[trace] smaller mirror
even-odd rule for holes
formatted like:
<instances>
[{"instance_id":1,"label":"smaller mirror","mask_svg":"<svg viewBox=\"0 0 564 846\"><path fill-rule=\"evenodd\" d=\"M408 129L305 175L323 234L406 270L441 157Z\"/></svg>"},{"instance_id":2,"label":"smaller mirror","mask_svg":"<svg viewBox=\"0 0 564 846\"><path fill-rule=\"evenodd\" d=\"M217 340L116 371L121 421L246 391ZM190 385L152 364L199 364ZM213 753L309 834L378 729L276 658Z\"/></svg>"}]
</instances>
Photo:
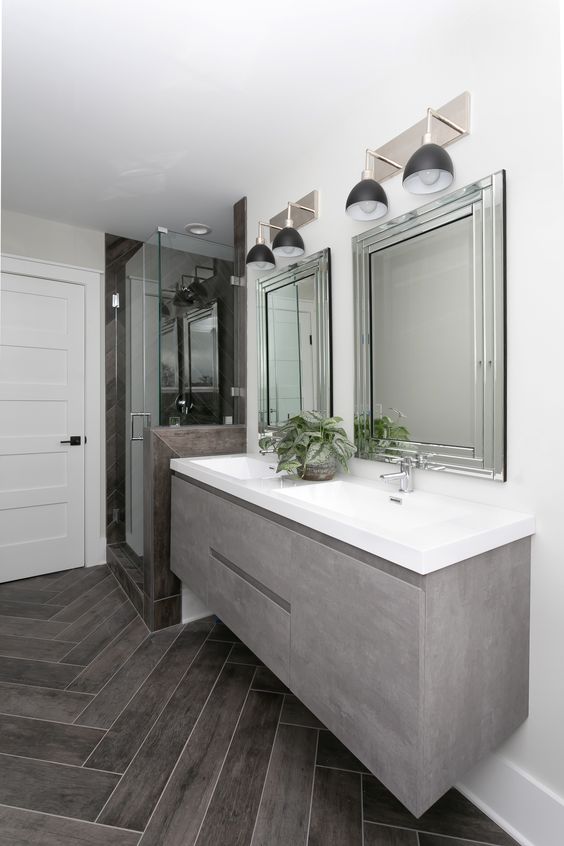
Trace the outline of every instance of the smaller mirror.
<instances>
[{"instance_id":1,"label":"smaller mirror","mask_svg":"<svg viewBox=\"0 0 564 846\"><path fill-rule=\"evenodd\" d=\"M316 410L329 416L332 412L330 328L330 249L326 248L315 255L259 279L257 283L259 356L259 427L261 431L280 424L302 410Z\"/></svg>"}]
</instances>

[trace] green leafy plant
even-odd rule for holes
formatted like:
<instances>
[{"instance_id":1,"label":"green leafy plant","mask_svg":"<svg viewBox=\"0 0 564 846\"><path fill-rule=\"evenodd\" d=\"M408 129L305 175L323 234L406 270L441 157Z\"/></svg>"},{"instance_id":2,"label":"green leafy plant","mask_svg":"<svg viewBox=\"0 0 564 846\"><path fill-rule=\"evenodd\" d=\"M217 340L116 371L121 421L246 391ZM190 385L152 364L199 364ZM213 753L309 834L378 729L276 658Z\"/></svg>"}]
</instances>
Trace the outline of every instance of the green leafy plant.
<instances>
[{"instance_id":1,"label":"green leafy plant","mask_svg":"<svg viewBox=\"0 0 564 846\"><path fill-rule=\"evenodd\" d=\"M291 474L303 476L307 468L326 464L332 460L338 463L348 472L348 461L356 452L356 446L348 440L346 432L341 425L342 417L325 417L316 411L304 411L292 417L270 435L260 439L259 444L261 449L276 452L279 460L276 472L284 470Z\"/></svg>"}]
</instances>

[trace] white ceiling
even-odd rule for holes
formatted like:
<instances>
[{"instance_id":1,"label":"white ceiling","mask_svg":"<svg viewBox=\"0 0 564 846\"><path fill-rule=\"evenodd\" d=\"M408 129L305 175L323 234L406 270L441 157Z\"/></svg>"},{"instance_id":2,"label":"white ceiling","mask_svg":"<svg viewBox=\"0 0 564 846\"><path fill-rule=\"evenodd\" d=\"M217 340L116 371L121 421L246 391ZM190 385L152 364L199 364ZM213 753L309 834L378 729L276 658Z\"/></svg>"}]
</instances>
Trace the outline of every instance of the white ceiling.
<instances>
[{"instance_id":1,"label":"white ceiling","mask_svg":"<svg viewBox=\"0 0 564 846\"><path fill-rule=\"evenodd\" d=\"M289 168L296 151L289 127L298 125L311 142L351 108L351 91L356 96L388 79L407 48L413 61L427 52L440 11L456 16L462 7L447 0L403 0L402 4L379 0L290 0L277 4L249 0L3 0L3 206L8 209L142 239L159 224L182 232L184 224L197 219L213 225L213 240L232 240L232 205L273 165Z\"/></svg>"}]
</instances>

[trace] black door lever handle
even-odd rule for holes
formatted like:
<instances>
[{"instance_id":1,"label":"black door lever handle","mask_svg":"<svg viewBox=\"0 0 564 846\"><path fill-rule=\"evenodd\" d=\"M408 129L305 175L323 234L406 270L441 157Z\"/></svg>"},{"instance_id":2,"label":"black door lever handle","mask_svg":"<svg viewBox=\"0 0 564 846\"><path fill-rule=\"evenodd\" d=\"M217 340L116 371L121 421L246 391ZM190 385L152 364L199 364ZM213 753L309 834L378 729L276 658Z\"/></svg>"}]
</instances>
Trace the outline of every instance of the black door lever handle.
<instances>
[{"instance_id":1,"label":"black door lever handle","mask_svg":"<svg viewBox=\"0 0 564 846\"><path fill-rule=\"evenodd\" d=\"M60 443L63 444L69 444L72 446L81 445L81 436L70 436L70 439L66 440L61 440Z\"/></svg>"}]
</instances>

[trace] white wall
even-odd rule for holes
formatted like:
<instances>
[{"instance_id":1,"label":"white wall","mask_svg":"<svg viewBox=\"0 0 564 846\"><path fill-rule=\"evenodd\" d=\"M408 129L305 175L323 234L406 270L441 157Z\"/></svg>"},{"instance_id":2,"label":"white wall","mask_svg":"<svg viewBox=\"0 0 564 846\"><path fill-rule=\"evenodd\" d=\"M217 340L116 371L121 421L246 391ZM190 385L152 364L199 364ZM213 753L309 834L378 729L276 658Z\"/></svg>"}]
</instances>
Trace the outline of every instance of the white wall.
<instances>
[{"instance_id":1,"label":"white wall","mask_svg":"<svg viewBox=\"0 0 564 846\"><path fill-rule=\"evenodd\" d=\"M316 188L320 190L321 218L302 230L308 254L330 245L332 252L334 407L352 435L353 405L353 309L351 237L371 226L350 220L343 211L348 192L361 176L365 146L379 146L424 116L427 105L438 107L466 89L472 93L472 134L449 148L456 167L455 189L504 167L507 171L508 229L508 483L498 483L434 473L417 472L416 487L536 513L537 534L533 541L530 718L476 776L467 776L474 795L516 829L522 841L548 846L556 843L561 831L541 841L534 811L518 799L508 807L499 800L501 759L544 786L564 803L564 613L563 460L559 429L564 421L564 345L561 340L564 309L562 158L562 120L559 0L542 0L536 4L503 0L489 4L479 0L472 4L453 4L451 20L437 21L435 43L422 45L419 53L402 53L399 33L397 64L389 67L388 86L375 88L372 98L362 103L335 102L334 123L319 144L301 136L297 126L288 141L296 146L295 166L278 173L275 161L267 172L257 172L255 184L248 189L249 248L254 242L256 221L268 219L293 200ZM249 415L249 450L256 451L256 324L254 283L257 273L249 271L248 411ZM399 176L386 182L392 218L426 201L403 192ZM382 466L356 460L354 471L371 478L382 472Z\"/></svg>"},{"instance_id":2,"label":"white wall","mask_svg":"<svg viewBox=\"0 0 564 846\"><path fill-rule=\"evenodd\" d=\"M94 274L82 274L86 295L86 382L85 389L87 446L85 460L85 556L87 565L94 565L105 561L105 414L104 319L104 288L105 240L103 232L84 229L2 209L1 222L1 254L28 258L34 260L28 272L49 273L49 267L41 267L40 262L98 271Z\"/></svg>"},{"instance_id":3,"label":"white wall","mask_svg":"<svg viewBox=\"0 0 564 846\"><path fill-rule=\"evenodd\" d=\"M104 232L86 229L7 210L2 210L1 223L2 251L7 254L17 255L47 261L104 271L105 261Z\"/></svg>"}]
</instances>

